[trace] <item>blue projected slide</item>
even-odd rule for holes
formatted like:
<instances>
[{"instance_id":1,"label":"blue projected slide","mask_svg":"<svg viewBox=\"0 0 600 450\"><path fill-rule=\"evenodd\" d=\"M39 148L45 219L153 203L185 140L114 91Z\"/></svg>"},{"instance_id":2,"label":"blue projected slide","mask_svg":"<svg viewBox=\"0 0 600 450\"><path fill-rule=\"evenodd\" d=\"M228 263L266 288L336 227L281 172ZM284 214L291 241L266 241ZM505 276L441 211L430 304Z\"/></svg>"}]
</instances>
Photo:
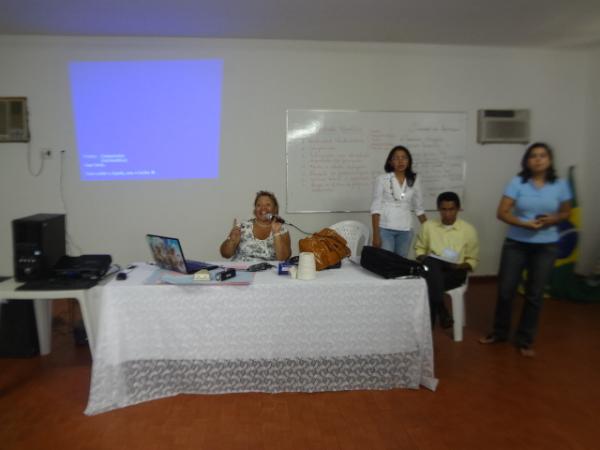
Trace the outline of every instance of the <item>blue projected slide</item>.
<instances>
[{"instance_id":1,"label":"blue projected slide","mask_svg":"<svg viewBox=\"0 0 600 450\"><path fill-rule=\"evenodd\" d=\"M81 179L86 181L103 180L154 180L196 178L218 178L220 134L221 96L223 60L206 60L70 62L69 70Z\"/></svg>"}]
</instances>

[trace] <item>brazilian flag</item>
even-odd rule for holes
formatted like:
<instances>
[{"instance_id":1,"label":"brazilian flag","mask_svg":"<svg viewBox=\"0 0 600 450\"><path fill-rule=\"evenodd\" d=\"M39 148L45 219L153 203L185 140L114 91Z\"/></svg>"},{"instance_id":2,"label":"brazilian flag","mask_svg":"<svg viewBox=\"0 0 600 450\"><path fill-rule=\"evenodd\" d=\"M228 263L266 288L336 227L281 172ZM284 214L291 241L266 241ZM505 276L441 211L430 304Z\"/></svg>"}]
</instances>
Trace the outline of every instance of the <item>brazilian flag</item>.
<instances>
[{"instance_id":1,"label":"brazilian flag","mask_svg":"<svg viewBox=\"0 0 600 450\"><path fill-rule=\"evenodd\" d=\"M574 176L574 166L570 166L568 173L568 181L573 195L572 208L569 218L557 225L559 230L560 237L559 242L559 254L554 267L551 280L549 286L548 292L553 298L581 301L600 301L600 286L593 287L587 284L584 278L575 274L575 267L579 254L579 231L581 228L581 209L578 203L575 187Z\"/></svg>"}]
</instances>

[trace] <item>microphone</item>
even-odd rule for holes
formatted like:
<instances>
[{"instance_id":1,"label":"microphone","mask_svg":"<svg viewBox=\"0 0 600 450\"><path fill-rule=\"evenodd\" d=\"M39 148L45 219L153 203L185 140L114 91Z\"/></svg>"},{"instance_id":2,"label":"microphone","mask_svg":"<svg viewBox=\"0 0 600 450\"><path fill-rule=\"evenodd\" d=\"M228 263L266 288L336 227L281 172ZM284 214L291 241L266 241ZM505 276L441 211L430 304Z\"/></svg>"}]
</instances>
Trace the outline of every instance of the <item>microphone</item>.
<instances>
[{"instance_id":1,"label":"microphone","mask_svg":"<svg viewBox=\"0 0 600 450\"><path fill-rule=\"evenodd\" d=\"M269 213L268 212L265 216L266 219L270 221L274 221L284 224L282 223L286 223L284 219L276 215Z\"/></svg>"}]
</instances>

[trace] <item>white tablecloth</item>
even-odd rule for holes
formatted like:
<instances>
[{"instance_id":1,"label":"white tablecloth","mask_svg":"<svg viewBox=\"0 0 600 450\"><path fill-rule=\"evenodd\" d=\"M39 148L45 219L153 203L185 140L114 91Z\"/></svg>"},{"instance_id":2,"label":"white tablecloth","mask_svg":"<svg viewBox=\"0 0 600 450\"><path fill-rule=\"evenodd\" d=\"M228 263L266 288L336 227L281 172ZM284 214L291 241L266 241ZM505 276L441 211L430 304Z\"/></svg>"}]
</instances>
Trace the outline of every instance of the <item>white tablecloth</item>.
<instances>
[{"instance_id":1,"label":"white tablecloth","mask_svg":"<svg viewBox=\"0 0 600 450\"><path fill-rule=\"evenodd\" d=\"M437 383L433 371L433 354L426 284L423 279L385 280L347 262L341 269L319 272L315 281L301 281L278 275L273 271L257 274L253 283L247 286L206 286L142 285L155 268L142 265L135 269L126 281L114 281L91 290L88 295L88 307L95 312L97 333L89 402L85 414L93 414L153 399L184 393L193 393L321 391L359 389L417 388L421 384L434 390Z\"/></svg>"}]
</instances>

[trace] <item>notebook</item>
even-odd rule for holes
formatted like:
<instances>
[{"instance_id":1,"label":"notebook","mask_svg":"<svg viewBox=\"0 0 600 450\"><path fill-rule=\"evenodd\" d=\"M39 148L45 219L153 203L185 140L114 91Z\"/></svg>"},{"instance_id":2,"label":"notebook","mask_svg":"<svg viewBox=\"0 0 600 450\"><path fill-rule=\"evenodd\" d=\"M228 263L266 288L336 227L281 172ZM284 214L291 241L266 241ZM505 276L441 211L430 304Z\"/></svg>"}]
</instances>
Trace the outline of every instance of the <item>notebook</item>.
<instances>
[{"instance_id":1,"label":"notebook","mask_svg":"<svg viewBox=\"0 0 600 450\"><path fill-rule=\"evenodd\" d=\"M199 261L186 260L179 239L175 238L150 234L146 234L146 239L148 243L155 262L161 268L187 274L191 274L203 269L210 270L218 268L217 265L206 263Z\"/></svg>"}]
</instances>

